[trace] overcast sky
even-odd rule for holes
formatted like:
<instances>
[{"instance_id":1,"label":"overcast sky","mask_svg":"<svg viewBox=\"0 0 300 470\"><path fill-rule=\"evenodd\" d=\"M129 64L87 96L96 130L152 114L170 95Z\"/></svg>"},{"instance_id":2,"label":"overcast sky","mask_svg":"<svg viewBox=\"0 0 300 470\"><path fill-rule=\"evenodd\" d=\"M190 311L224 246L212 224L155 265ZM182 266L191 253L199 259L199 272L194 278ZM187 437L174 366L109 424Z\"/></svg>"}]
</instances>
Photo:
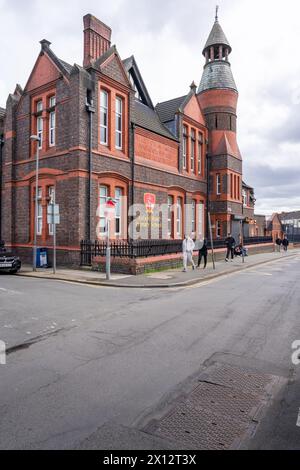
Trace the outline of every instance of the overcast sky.
<instances>
[{"instance_id":1,"label":"overcast sky","mask_svg":"<svg viewBox=\"0 0 300 470\"><path fill-rule=\"evenodd\" d=\"M134 54L154 104L189 92L191 81L200 82L204 61L201 52L213 24L216 2L220 5L219 17L220 23L233 49L230 59L234 75L240 94L238 112L238 139L244 162L244 178L248 184L255 187L257 200L256 212L269 214L275 211L300 210L300 29L299 25L300 9L300 0L166 0L0 0L1 23L0 34L0 106L4 106L9 92L13 92L16 82L25 85L40 49L39 41L44 38L52 42L52 48L59 57L71 63L82 63L83 37L82 15L92 13L110 26L113 31L112 42L116 44L122 59Z\"/></svg>"}]
</instances>

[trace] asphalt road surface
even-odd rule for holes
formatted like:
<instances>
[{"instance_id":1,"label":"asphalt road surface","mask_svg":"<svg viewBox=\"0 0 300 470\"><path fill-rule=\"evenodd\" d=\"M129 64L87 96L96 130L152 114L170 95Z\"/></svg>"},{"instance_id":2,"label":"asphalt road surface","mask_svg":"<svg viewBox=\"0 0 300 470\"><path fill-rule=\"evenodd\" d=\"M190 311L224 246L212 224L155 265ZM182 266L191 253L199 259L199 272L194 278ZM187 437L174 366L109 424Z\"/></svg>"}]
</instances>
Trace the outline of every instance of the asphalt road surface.
<instances>
[{"instance_id":1,"label":"asphalt road surface","mask_svg":"<svg viewBox=\"0 0 300 470\"><path fill-rule=\"evenodd\" d=\"M8 352L6 365L0 365L0 449L62 449L77 448L83 441L87 442L99 429L107 429L111 447L118 449L128 439L127 445L132 448L150 445L136 430L136 424L146 416L151 416L161 404L204 368L215 357L234 357L236 363L257 365L260 371L286 377L286 385L267 408L263 420L252 438L243 445L247 448L300 449L300 367L292 363L292 343L300 338L300 254L293 257L187 288L158 290L115 289L0 275L0 340L4 341ZM106 445L100 434L99 447ZM154 440L151 445L155 448L159 443Z\"/></svg>"}]
</instances>

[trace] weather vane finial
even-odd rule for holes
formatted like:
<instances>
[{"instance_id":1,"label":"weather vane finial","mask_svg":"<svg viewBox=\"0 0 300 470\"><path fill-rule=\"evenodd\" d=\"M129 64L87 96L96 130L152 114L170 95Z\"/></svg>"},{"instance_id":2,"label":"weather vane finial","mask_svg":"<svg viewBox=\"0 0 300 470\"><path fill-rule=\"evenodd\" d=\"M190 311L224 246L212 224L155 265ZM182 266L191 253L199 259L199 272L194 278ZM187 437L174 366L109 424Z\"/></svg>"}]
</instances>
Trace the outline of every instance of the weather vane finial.
<instances>
[{"instance_id":1,"label":"weather vane finial","mask_svg":"<svg viewBox=\"0 0 300 470\"><path fill-rule=\"evenodd\" d=\"M216 13L215 20L217 23L218 19L218 15L219 7L217 4L216 9Z\"/></svg>"}]
</instances>

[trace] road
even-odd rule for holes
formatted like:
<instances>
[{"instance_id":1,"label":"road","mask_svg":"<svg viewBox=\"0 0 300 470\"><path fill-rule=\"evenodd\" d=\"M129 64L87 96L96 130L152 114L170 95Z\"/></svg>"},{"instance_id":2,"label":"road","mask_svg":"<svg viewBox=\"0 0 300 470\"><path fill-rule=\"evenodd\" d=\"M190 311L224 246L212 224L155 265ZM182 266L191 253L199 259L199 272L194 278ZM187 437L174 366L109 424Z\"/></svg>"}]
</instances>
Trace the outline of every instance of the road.
<instances>
[{"instance_id":1,"label":"road","mask_svg":"<svg viewBox=\"0 0 300 470\"><path fill-rule=\"evenodd\" d=\"M145 435L139 432L140 424L163 408L163 404L182 390L215 358L231 361L244 366L249 364L261 372L283 377L286 383L267 408L255 435L243 444L246 448L300 448L300 428L296 426L300 405L300 367L292 364L292 343L300 338L300 289L300 256L297 252L294 257L223 277L188 288L143 290L131 289L115 289L0 275L0 340L5 341L8 352L7 365L0 365L0 449L61 449L76 448L90 439L91 446L107 446L107 438L112 447L152 445L156 447L165 442L153 439L150 444Z\"/></svg>"}]
</instances>

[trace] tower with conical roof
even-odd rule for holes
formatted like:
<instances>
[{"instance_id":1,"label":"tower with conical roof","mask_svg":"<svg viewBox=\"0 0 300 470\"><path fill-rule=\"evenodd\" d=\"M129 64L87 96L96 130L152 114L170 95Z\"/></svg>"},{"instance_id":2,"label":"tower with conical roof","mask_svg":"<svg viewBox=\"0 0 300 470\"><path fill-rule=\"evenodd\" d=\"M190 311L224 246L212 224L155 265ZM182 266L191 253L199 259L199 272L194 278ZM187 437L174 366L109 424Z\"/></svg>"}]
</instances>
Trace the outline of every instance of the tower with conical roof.
<instances>
[{"instance_id":1,"label":"tower with conical roof","mask_svg":"<svg viewBox=\"0 0 300 470\"><path fill-rule=\"evenodd\" d=\"M205 62L203 73L197 94L200 105L204 114L209 133L208 161L209 171L209 209L212 215L212 220L216 237L224 238L230 231L238 239L243 210L242 199L242 160L236 137L236 126L238 93L228 57L232 51L230 44L219 22L217 8L214 24L203 51Z\"/></svg>"}]
</instances>

